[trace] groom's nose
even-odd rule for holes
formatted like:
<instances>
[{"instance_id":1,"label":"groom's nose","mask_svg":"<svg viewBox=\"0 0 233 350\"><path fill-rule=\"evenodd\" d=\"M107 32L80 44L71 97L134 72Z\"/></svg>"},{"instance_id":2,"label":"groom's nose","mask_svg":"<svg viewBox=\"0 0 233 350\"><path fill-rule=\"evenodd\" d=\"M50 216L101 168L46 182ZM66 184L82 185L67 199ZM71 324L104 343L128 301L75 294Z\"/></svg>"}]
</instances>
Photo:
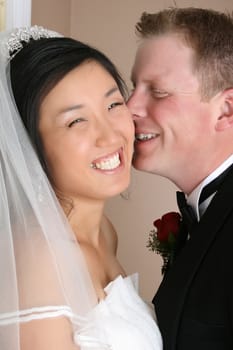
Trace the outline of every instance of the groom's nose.
<instances>
[{"instance_id":1,"label":"groom's nose","mask_svg":"<svg viewBox=\"0 0 233 350\"><path fill-rule=\"evenodd\" d=\"M144 96L135 89L132 93L127 102L127 105L132 115L134 120L136 120L139 118L141 118L146 117L147 113L146 111L147 107L147 101L146 96Z\"/></svg>"}]
</instances>

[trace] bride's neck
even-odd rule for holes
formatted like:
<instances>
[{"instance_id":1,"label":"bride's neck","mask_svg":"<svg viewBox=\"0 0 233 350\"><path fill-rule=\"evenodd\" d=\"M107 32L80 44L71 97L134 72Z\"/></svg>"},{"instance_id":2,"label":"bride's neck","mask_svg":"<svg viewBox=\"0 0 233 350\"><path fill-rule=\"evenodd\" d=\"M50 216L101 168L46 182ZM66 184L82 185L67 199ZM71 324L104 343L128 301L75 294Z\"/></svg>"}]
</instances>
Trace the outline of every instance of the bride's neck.
<instances>
[{"instance_id":1,"label":"bride's neck","mask_svg":"<svg viewBox=\"0 0 233 350\"><path fill-rule=\"evenodd\" d=\"M94 245L98 245L100 230L101 222L103 215L104 205L104 201L94 201L86 200L84 201L76 200L72 202L72 208L67 216L70 224L75 234L77 239L80 243L85 242L83 243L88 243Z\"/></svg>"}]
</instances>

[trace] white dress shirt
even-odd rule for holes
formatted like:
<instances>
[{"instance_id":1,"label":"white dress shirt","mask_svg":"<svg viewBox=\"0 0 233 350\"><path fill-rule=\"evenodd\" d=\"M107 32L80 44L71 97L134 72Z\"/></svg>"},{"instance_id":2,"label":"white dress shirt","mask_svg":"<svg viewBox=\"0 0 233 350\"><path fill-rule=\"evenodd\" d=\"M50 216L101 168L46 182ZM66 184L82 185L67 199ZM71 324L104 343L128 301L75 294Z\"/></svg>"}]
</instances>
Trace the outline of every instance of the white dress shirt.
<instances>
[{"instance_id":1,"label":"white dress shirt","mask_svg":"<svg viewBox=\"0 0 233 350\"><path fill-rule=\"evenodd\" d=\"M216 169L206 178L193 190L189 196L187 196L187 202L193 209L196 214L197 218L198 222L199 221L201 216L202 216L212 199L216 192L214 193L199 205L199 200L202 189L213 180L219 176L222 173L232 164L233 164L233 154L228 158Z\"/></svg>"}]
</instances>

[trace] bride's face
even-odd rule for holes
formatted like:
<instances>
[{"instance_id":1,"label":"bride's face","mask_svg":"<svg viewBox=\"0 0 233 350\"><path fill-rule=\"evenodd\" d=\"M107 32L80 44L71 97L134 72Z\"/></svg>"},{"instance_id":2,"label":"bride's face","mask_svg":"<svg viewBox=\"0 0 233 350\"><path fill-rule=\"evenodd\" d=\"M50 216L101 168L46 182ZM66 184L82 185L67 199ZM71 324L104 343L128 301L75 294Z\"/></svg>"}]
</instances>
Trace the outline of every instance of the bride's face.
<instances>
[{"instance_id":1,"label":"bride's face","mask_svg":"<svg viewBox=\"0 0 233 350\"><path fill-rule=\"evenodd\" d=\"M50 91L41 104L40 111L39 129L49 173L54 186L66 196L73 198L105 199L123 191L129 185L131 161L133 149L134 129L131 115L120 92L114 79L100 64L93 62L84 63L70 72Z\"/></svg>"}]
</instances>

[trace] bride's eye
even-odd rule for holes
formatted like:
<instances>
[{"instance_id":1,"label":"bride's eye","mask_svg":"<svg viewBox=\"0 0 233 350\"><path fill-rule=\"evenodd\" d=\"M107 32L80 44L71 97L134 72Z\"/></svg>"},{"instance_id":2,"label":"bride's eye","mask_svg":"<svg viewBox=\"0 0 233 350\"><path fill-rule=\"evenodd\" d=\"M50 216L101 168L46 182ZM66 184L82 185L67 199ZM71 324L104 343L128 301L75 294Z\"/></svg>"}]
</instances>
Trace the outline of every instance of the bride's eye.
<instances>
[{"instance_id":1,"label":"bride's eye","mask_svg":"<svg viewBox=\"0 0 233 350\"><path fill-rule=\"evenodd\" d=\"M73 125L86 121L84 118L77 118L75 119L67 125L69 126L67 127L71 128Z\"/></svg>"},{"instance_id":2,"label":"bride's eye","mask_svg":"<svg viewBox=\"0 0 233 350\"><path fill-rule=\"evenodd\" d=\"M124 103L123 101L119 102L115 102L111 103L108 107L108 110L110 110L117 107L117 106L121 106L125 104Z\"/></svg>"}]
</instances>

